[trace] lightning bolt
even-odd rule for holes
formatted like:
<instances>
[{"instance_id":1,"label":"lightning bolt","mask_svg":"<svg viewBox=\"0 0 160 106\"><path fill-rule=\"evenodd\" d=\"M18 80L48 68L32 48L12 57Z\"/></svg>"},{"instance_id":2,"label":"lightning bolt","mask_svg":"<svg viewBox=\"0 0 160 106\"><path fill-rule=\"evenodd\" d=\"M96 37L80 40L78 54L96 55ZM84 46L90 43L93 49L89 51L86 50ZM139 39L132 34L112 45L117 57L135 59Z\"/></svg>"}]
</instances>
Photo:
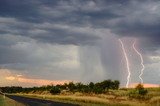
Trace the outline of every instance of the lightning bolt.
<instances>
[{"instance_id":1,"label":"lightning bolt","mask_svg":"<svg viewBox=\"0 0 160 106\"><path fill-rule=\"evenodd\" d=\"M138 55L140 56L142 69L141 70L139 76L139 77L141 81L141 83L143 83L143 79L142 78L143 72L145 68L145 67L143 63L144 63L142 55L136 48L135 46L136 42L136 39L133 44L133 48Z\"/></svg>"},{"instance_id":2,"label":"lightning bolt","mask_svg":"<svg viewBox=\"0 0 160 106\"><path fill-rule=\"evenodd\" d=\"M129 86L130 78L131 74L129 64L129 62L126 51L124 47L124 45L121 39L119 39L119 41L121 45L123 52L125 57L127 70L128 74L127 78L126 87L127 89Z\"/></svg>"}]
</instances>

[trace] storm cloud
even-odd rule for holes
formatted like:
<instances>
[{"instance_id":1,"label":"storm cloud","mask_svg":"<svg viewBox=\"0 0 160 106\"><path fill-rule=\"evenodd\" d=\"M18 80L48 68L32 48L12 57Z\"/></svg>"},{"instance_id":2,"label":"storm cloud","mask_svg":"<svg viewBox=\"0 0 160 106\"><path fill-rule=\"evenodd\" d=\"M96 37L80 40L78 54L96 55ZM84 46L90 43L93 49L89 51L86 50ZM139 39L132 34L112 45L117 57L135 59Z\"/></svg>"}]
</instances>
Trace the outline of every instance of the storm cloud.
<instances>
[{"instance_id":1,"label":"storm cloud","mask_svg":"<svg viewBox=\"0 0 160 106\"><path fill-rule=\"evenodd\" d=\"M144 73L144 80L149 83L159 83L160 70L158 66L160 63L159 55L160 55L160 15L160 1L156 0L126 0L128 1L120 0L87 0L83 1L79 0L53 0L55 1L47 0L13 0L1 0L0 3L0 66L5 69L9 70L13 73L21 74L27 77L52 80L71 80L88 82L86 81L97 81L105 79L119 79L124 87L125 81L124 77L128 74L124 71L125 69L123 55L119 44L118 39L122 39L128 52L128 55L132 55L130 59L132 71L140 69L138 62L140 61L135 59L135 53L131 49L134 39L137 39L138 43L138 48L143 55L146 67L146 73ZM148 74L153 72L157 74L153 75L154 79L150 80ZM136 76L139 72L134 76L132 82L137 82Z\"/></svg>"}]
</instances>

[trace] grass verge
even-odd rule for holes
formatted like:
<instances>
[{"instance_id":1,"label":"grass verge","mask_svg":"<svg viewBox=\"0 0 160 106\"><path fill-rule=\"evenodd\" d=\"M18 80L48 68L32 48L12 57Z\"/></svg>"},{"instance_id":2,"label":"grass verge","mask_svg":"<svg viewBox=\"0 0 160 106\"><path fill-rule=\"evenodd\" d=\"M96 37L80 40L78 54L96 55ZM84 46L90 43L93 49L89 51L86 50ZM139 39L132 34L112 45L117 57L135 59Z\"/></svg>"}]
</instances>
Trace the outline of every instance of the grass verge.
<instances>
[{"instance_id":1,"label":"grass verge","mask_svg":"<svg viewBox=\"0 0 160 106\"><path fill-rule=\"evenodd\" d=\"M0 106L26 106L21 103L15 101L9 98L5 97L2 95L0 95Z\"/></svg>"},{"instance_id":2,"label":"grass verge","mask_svg":"<svg viewBox=\"0 0 160 106\"><path fill-rule=\"evenodd\" d=\"M126 100L127 99L123 100L111 99L103 98L100 96L86 96L82 95L84 96L68 95L46 95L30 94L14 94L16 95L25 97L34 98L46 100L51 100L53 101L66 103L77 104L81 106L145 106L147 105L143 102L134 101Z\"/></svg>"}]
</instances>

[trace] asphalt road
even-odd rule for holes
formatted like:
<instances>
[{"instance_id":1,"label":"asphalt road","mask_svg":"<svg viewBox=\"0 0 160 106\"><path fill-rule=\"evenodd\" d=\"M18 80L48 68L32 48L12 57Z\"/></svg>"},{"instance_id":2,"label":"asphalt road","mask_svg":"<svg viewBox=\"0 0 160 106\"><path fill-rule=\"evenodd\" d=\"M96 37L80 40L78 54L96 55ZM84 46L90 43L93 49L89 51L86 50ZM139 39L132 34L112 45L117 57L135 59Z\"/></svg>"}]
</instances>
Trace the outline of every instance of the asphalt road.
<instances>
[{"instance_id":1,"label":"asphalt road","mask_svg":"<svg viewBox=\"0 0 160 106\"><path fill-rule=\"evenodd\" d=\"M18 96L8 95L6 96L9 97L9 98L21 103L22 103L27 106L77 106L79 105L68 104L66 103L56 102L48 100L44 100L32 98Z\"/></svg>"}]
</instances>

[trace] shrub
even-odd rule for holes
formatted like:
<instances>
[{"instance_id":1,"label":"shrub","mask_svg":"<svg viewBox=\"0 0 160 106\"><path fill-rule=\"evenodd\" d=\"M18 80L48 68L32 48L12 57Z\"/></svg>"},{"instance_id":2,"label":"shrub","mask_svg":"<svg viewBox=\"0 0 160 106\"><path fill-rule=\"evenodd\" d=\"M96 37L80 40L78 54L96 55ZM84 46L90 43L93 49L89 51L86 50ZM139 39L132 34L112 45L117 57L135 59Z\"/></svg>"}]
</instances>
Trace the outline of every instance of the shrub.
<instances>
[{"instance_id":1,"label":"shrub","mask_svg":"<svg viewBox=\"0 0 160 106\"><path fill-rule=\"evenodd\" d=\"M136 88L138 91L139 96L140 95L144 95L143 96L147 94L148 92L146 88L145 90L142 84L138 84L136 87Z\"/></svg>"},{"instance_id":2,"label":"shrub","mask_svg":"<svg viewBox=\"0 0 160 106\"><path fill-rule=\"evenodd\" d=\"M75 92L74 91L76 88L75 84L73 82L69 82L68 87L71 92Z\"/></svg>"},{"instance_id":3,"label":"shrub","mask_svg":"<svg viewBox=\"0 0 160 106\"><path fill-rule=\"evenodd\" d=\"M91 91L89 87L87 86L85 86L82 88L82 92L85 93L90 93Z\"/></svg>"},{"instance_id":4,"label":"shrub","mask_svg":"<svg viewBox=\"0 0 160 106\"><path fill-rule=\"evenodd\" d=\"M145 89L144 88L142 84L138 84L135 89L129 92L129 98L139 99L142 100L146 100L151 98L147 95L147 96L145 95L149 92Z\"/></svg>"},{"instance_id":5,"label":"shrub","mask_svg":"<svg viewBox=\"0 0 160 106\"><path fill-rule=\"evenodd\" d=\"M61 92L59 87L55 86L51 88L50 93L53 94L59 94Z\"/></svg>"},{"instance_id":6,"label":"shrub","mask_svg":"<svg viewBox=\"0 0 160 106\"><path fill-rule=\"evenodd\" d=\"M89 88L92 89L94 88L94 83L92 82L89 83Z\"/></svg>"},{"instance_id":7,"label":"shrub","mask_svg":"<svg viewBox=\"0 0 160 106\"><path fill-rule=\"evenodd\" d=\"M95 87L94 86L93 91L95 94L100 94L104 92L104 91L105 90L100 87Z\"/></svg>"},{"instance_id":8,"label":"shrub","mask_svg":"<svg viewBox=\"0 0 160 106\"><path fill-rule=\"evenodd\" d=\"M81 92L83 87L85 86L80 82L78 83L75 84L75 85L78 92Z\"/></svg>"}]
</instances>

